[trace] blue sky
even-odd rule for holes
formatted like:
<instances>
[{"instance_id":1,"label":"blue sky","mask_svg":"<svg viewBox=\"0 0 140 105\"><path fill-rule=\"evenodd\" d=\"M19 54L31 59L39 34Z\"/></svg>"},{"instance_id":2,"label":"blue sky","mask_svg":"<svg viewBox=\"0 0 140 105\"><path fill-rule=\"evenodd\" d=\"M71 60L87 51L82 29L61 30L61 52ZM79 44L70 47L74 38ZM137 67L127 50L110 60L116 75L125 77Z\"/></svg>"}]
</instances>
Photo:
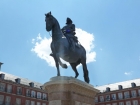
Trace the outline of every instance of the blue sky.
<instances>
[{"instance_id":1,"label":"blue sky","mask_svg":"<svg viewBox=\"0 0 140 105\"><path fill-rule=\"evenodd\" d=\"M138 0L79 0L40 0L27 0L0 0L0 62L4 63L2 66L2 71L18 76L42 83L49 81L50 78L56 76L57 72L55 67L49 65L47 61L51 58L43 59L37 54L41 54L39 48L36 52L32 50L36 48L36 43L37 43L47 49L49 49L49 43L42 45L41 42L50 39L49 33L45 29L45 18L44 14L51 11L53 16L56 17L59 22L62 28L65 24L66 17L70 17L76 25L78 38L84 39L80 41L82 45L89 47L89 54L93 53L93 55L87 65L89 70L90 84L95 85L101 85L123 81L133 79L140 78L139 74L140 70L140 19L140 1ZM70 66L68 69L63 69L60 67L62 76L75 76ZM80 74L78 79L83 80L83 71L80 65L78 68ZM90 40L91 43L88 43L87 40ZM42 38L38 40L37 38ZM47 54L50 52L44 53ZM32 41L35 40L35 42ZM45 51L45 49L42 50Z\"/></svg>"}]
</instances>

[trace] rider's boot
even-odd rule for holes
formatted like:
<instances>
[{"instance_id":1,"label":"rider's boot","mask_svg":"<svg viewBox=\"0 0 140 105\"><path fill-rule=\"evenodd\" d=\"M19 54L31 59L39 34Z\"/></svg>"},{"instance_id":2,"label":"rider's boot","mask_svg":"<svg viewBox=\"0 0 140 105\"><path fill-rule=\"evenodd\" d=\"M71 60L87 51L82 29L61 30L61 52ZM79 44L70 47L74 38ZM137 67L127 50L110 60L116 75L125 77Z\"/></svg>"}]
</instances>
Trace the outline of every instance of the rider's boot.
<instances>
[{"instance_id":1,"label":"rider's boot","mask_svg":"<svg viewBox=\"0 0 140 105\"><path fill-rule=\"evenodd\" d=\"M52 53L49 55L53 57L53 53Z\"/></svg>"}]
</instances>

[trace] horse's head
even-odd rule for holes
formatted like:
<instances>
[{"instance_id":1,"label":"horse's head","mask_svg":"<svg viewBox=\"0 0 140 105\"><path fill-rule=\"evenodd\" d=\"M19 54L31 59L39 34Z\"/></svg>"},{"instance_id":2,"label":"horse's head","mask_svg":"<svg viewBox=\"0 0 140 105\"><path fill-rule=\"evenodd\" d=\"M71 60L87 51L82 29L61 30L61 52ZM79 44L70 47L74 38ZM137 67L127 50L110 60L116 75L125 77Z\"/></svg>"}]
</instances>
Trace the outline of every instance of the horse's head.
<instances>
[{"instance_id":1,"label":"horse's head","mask_svg":"<svg viewBox=\"0 0 140 105\"><path fill-rule=\"evenodd\" d=\"M53 20L53 15L52 17L51 12L50 12L46 14L45 15L46 28L47 31L51 31L54 23Z\"/></svg>"}]
</instances>

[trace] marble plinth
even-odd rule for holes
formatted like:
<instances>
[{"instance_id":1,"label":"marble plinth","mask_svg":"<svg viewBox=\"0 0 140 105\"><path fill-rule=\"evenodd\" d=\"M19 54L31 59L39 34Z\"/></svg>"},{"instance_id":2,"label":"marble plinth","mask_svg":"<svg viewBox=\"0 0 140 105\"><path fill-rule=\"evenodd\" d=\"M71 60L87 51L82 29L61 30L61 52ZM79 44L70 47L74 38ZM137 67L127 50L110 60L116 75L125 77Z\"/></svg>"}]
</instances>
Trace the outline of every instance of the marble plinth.
<instances>
[{"instance_id":1,"label":"marble plinth","mask_svg":"<svg viewBox=\"0 0 140 105\"><path fill-rule=\"evenodd\" d=\"M96 89L93 86L82 81L74 78L72 77L60 76L55 77L51 78L49 82L47 82L43 85L43 89L45 89L48 93L48 97L49 105L95 105L94 100L95 95L100 91Z\"/></svg>"}]
</instances>

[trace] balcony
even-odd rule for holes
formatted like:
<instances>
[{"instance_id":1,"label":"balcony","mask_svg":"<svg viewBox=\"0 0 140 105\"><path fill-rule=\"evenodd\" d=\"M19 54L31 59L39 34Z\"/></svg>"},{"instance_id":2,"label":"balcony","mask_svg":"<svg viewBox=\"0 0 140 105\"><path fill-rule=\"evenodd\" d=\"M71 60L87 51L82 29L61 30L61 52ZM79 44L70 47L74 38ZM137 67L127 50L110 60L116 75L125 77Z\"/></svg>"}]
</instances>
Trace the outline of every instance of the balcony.
<instances>
[{"instance_id":1,"label":"balcony","mask_svg":"<svg viewBox=\"0 0 140 105\"><path fill-rule=\"evenodd\" d=\"M125 98L130 98L130 95L125 95Z\"/></svg>"}]
</instances>

